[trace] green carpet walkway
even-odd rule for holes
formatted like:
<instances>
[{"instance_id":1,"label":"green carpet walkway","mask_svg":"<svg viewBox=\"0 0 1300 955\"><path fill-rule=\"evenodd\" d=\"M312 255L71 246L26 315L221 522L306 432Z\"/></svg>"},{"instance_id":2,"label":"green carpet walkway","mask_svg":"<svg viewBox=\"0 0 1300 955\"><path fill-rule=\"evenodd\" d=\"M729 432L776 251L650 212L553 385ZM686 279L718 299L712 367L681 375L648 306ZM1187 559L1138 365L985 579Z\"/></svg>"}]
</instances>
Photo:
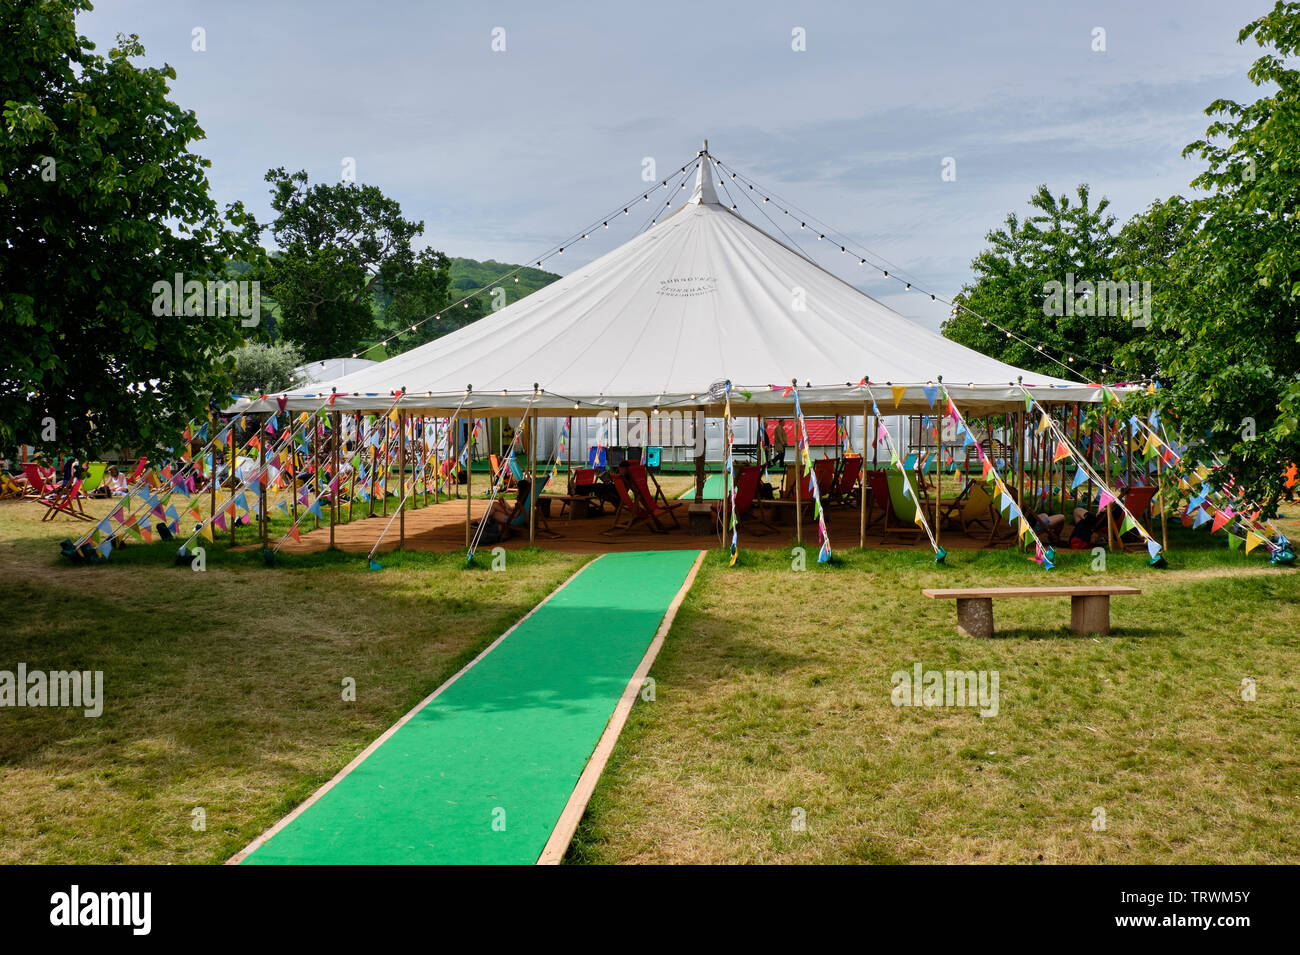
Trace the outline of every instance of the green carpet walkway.
<instances>
[{"instance_id":1,"label":"green carpet walkway","mask_svg":"<svg viewBox=\"0 0 1300 955\"><path fill-rule=\"evenodd\" d=\"M724 475L720 474L711 474L706 477L703 492L704 499L721 500L724 494ZM693 483L679 495L679 500L693 499L695 494L695 487Z\"/></svg>"},{"instance_id":2,"label":"green carpet walkway","mask_svg":"<svg viewBox=\"0 0 1300 955\"><path fill-rule=\"evenodd\" d=\"M618 701L698 555L697 550L607 554L587 566L485 656L410 719L336 785L245 859L245 864L536 863Z\"/></svg>"}]
</instances>

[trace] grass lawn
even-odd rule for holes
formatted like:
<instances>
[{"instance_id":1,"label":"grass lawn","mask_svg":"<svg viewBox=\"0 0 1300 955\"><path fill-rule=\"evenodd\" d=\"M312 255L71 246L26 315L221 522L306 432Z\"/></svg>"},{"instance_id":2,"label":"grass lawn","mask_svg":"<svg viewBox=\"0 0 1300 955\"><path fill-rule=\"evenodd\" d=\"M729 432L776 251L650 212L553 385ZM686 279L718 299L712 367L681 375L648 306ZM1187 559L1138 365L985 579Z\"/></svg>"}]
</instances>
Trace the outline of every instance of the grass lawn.
<instances>
[{"instance_id":1,"label":"grass lawn","mask_svg":"<svg viewBox=\"0 0 1300 955\"><path fill-rule=\"evenodd\" d=\"M924 551L840 552L835 565L794 573L782 551L745 552L737 569L710 554L655 665L656 700L638 703L568 855L571 862L1293 862L1300 858L1300 576L1178 528L1171 532L1170 569L1151 571L1141 557L1112 556L1104 576L1091 571L1089 554L1065 554L1050 577L1015 552L957 552L940 569ZM588 559L538 551L512 552L507 573L464 569L457 555L388 554L381 573L367 572L360 557L334 554L284 557L269 571L255 549L235 553L213 545L206 574L171 566L176 544L133 545L98 567L71 567L57 558L57 544L75 525L39 523L36 505L0 503L0 668L104 670L106 703L97 720L69 710L3 708L0 717L0 862L221 862L289 810ZM1071 635L1064 599L996 603L999 640L957 638L953 605L920 598L921 587L1083 581L1099 578L1145 590L1112 603L1113 636L1095 640ZM997 670L999 715L984 719L974 709L893 707L890 677L920 662L926 669ZM1259 681L1254 703L1240 698L1245 676ZM357 680L356 703L341 700L346 676ZM190 826L196 806L206 812L206 831ZM1106 830L1091 828L1097 806L1106 811ZM793 811L803 811L807 831L792 830Z\"/></svg>"},{"instance_id":2,"label":"grass lawn","mask_svg":"<svg viewBox=\"0 0 1300 955\"><path fill-rule=\"evenodd\" d=\"M1171 537L1170 570L1150 570L1142 557L1111 556L1107 574L1093 573L1088 553L1063 554L1051 583L1095 581L1139 586L1144 595L1112 600L1112 636L1088 639L1069 632L1067 599L994 602L999 638L983 642L956 636L954 604L921 598L921 587L1044 584L1050 578L1015 552L957 553L940 569L919 552L849 552L838 566L795 572L782 552L748 552L734 569L717 553L708 558L651 673L657 699L636 706L567 857L570 862L831 863L874 862L1293 863L1300 859L1300 573L1227 551L1220 538L1211 550L1177 549L1196 540L1181 533ZM999 714L983 719L974 708L893 706L891 675L919 663L926 669L999 671ZM1241 699L1245 677L1257 679L1257 700ZM1105 810L1105 831L1092 828L1096 808Z\"/></svg>"},{"instance_id":3,"label":"grass lawn","mask_svg":"<svg viewBox=\"0 0 1300 955\"><path fill-rule=\"evenodd\" d=\"M57 541L81 530L65 520L42 526L36 504L0 502L0 668L103 670L105 709L97 719L69 709L0 708L0 863L223 862L338 771L376 737L589 558L535 552L510 554L507 573L465 569L456 555L386 555L383 572L368 572L362 558L330 554L282 559L274 571L262 566L259 553L225 554L215 545L205 574L170 566L177 544L129 546L100 567L72 567L58 559ZM206 812L206 831L194 831L191 812L198 806ZM356 702L342 701L342 680L356 680ZM105 514L107 502L92 502L87 508ZM253 531L245 529L239 542L252 542Z\"/></svg>"}]
</instances>

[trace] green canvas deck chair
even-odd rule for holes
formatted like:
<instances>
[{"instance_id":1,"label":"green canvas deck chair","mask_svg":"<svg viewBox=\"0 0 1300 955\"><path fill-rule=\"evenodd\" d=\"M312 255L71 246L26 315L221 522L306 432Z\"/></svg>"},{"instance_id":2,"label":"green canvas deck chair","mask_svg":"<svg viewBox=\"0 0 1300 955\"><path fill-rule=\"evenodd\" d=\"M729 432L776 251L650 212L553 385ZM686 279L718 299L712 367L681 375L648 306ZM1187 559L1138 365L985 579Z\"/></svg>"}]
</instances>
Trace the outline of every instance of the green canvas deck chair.
<instances>
[{"instance_id":1,"label":"green canvas deck chair","mask_svg":"<svg viewBox=\"0 0 1300 955\"><path fill-rule=\"evenodd\" d=\"M911 533L919 536L923 532L921 527L915 523L917 503L912 496L904 493L904 473L898 470L891 468L884 471L889 497L890 508L887 514L884 529L885 533Z\"/></svg>"}]
</instances>

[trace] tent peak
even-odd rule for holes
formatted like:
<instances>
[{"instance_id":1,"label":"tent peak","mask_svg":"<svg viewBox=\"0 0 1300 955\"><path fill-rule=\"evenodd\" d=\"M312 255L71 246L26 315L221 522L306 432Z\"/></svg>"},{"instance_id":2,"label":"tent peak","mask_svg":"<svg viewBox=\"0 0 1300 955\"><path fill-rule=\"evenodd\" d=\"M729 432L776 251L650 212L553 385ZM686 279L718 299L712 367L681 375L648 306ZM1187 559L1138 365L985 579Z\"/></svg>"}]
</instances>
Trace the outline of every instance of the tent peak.
<instances>
[{"instance_id":1,"label":"tent peak","mask_svg":"<svg viewBox=\"0 0 1300 955\"><path fill-rule=\"evenodd\" d=\"M700 160L695 187L689 202L695 204L707 204L720 205L715 189L711 172L712 158L708 151L708 142L706 138L698 155Z\"/></svg>"}]
</instances>

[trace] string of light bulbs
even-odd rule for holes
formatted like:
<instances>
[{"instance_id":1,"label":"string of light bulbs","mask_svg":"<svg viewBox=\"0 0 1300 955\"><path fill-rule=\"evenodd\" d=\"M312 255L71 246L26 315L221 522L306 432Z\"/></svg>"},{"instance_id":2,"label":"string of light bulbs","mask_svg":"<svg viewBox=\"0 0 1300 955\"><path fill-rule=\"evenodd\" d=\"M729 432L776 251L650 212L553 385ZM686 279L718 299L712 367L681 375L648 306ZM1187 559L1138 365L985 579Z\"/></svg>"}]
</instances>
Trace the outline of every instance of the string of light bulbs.
<instances>
[{"instance_id":1,"label":"string of light bulbs","mask_svg":"<svg viewBox=\"0 0 1300 955\"><path fill-rule=\"evenodd\" d=\"M775 227L780 228L749 192L756 193L766 203L772 202L785 215L795 212L799 218L801 231L806 230L808 223L815 224L818 241L826 240L828 234L839 246L842 254L854 254L859 260L859 266L869 266L882 273L883 277L930 296L931 300L947 305L955 312L961 311L981 321L984 327L992 326L1007 337L1029 348L1060 367L1075 378L1084 379L1076 364L1090 366L1101 371L1103 377L1113 372L1111 365L1058 348L1051 349L1028 340L1002 325L964 304L947 298L924 288L905 277L908 273L898 274L901 270L882 256L860 245L797 206L787 201L716 157L711 157L718 168L748 189L742 191ZM1064 362L1053 356L1052 350L1065 357ZM723 177L724 189L730 199L730 192L725 187L726 177Z\"/></svg>"},{"instance_id":2,"label":"string of light bulbs","mask_svg":"<svg viewBox=\"0 0 1300 955\"><path fill-rule=\"evenodd\" d=\"M656 187L651 187L611 210L562 242L552 246L539 255L528 259L535 265L520 265L496 278L491 284L470 292L460 299L438 311L399 330L382 340L350 354L353 359L362 357L377 349L385 346L407 334L413 333L428 322L440 319L457 307L468 308L469 300L493 287L497 283L513 278L517 283L517 275L525 269L535 267L540 268L544 261L564 253L565 249L580 241L586 240L599 228L607 230L611 221L615 221L620 212L626 218L637 201L650 202L650 194ZM697 153L697 159L680 165L679 172L668 178L675 178L696 164L701 153ZM666 188L669 180L664 178L658 185ZM335 356L340 359L346 356Z\"/></svg>"}]
</instances>

